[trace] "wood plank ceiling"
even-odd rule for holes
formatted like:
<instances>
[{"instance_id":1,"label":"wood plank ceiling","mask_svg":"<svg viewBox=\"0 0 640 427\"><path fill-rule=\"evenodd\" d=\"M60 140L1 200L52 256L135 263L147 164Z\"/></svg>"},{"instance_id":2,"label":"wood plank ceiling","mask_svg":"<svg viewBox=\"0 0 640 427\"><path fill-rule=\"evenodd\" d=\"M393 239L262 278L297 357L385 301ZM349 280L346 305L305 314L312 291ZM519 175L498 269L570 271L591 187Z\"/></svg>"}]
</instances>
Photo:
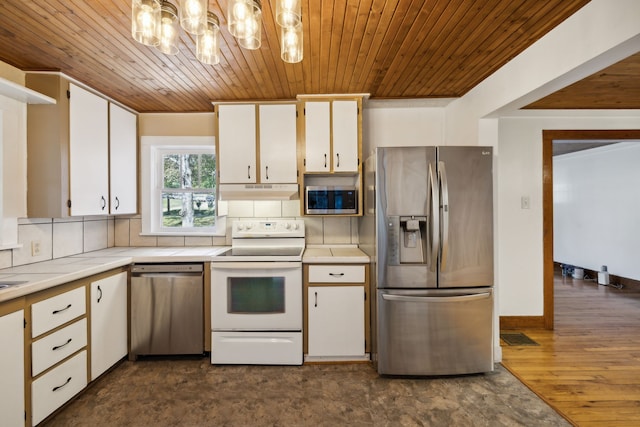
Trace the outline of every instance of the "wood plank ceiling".
<instances>
[{"instance_id":1,"label":"wood plank ceiling","mask_svg":"<svg viewBox=\"0 0 640 427\"><path fill-rule=\"evenodd\" d=\"M274 18L275 0L262 0L263 32L262 48L255 51L241 49L226 28L227 0L209 0L209 10L217 14L221 23L221 64L214 66L200 64L195 57L195 39L181 31L180 54L171 56L135 42L130 35L131 0L3 0L0 4L0 60L24 70L58 70L92 87L119 102L140 112L173 112L212 111L211 101L294 99L297 94L370 93L372 98L460 97L542 36L586 4L589 0L548 0L544 1L502 0L303 0L304 60L297 64L287 64L280 59L278 30Z\"/></svg>"}]
</instances>

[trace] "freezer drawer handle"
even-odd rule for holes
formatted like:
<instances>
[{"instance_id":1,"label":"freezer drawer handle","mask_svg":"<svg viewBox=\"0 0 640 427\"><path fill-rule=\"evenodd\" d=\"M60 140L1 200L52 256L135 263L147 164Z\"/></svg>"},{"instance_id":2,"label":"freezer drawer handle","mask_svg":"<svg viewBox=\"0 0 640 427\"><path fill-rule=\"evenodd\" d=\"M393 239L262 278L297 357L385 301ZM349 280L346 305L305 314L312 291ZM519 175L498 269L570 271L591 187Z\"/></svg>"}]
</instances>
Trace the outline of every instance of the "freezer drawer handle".
<instances>
[{"instance_id":1,"label":"freezer drawer handle","mask_svg":"<svg viewBox=\"0 0 640 427\"><path fill-rule=\"evenodd\" d=\"M52 351L54 351L58 350L64 347L72 342L72 338L70 338L63 344L52 347Z\"/></svg>"},{"instance_id":2,"label":"freezer drawer handle","mask_svg":"<svg viewBox=\"0 0 640 427\"><path fill-rule=\"evenodd\" d=\"M54 392L64 387L70 383L72 379L72 377L69 377L64 384L55 387L51 390Z\"/></svg>"},{"instance_id":3,"label":"freezer drawer handle","mask_svg":"<svg viewBox=\"0 0 640 427\"><path fill-rule=\"evenodd\" d=\"M484 299L489 298L491 295L490 291L485 293L466 295L443 297L430 297L426 296L422 297L418 296L408 296L398 295L382 294L382 298L389 301L408 302L433 302L442 303L466 301L470 301Z\"/></svg>"},{"instance_id":4,"label":"freezer drawer handle","mask_svg":"<svg viewBox=\"0 0 640 427\"><path fill-rule=\"evenodd\" d=\"M71 308L72 306L72 304L68 304L65 308L57 310L54 310L52 313L53 315L58 314L67 310Z\"/></svg>"}]
</instances>

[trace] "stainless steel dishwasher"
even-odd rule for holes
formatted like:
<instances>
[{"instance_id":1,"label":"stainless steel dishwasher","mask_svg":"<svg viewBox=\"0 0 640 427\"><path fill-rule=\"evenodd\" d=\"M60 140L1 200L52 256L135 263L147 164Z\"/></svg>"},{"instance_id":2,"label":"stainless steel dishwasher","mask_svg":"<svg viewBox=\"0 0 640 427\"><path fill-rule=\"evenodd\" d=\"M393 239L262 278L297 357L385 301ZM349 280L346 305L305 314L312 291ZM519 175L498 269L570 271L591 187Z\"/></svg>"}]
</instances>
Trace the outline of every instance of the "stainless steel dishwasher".
<instances>
[{"instance_id":1,"label":"stainless steel dishwasher","mask_svg":"<svg viewBox=\"0 0 640 427\"><path fill-rule=\"evenodd\" d=\"M174 264L133 264L131 271L131 308L130 335L131 343L129 359L134 360L140 355L175 355L204 354L203 281L203 264L183 263Z\"/></svg>"}]
</instances>

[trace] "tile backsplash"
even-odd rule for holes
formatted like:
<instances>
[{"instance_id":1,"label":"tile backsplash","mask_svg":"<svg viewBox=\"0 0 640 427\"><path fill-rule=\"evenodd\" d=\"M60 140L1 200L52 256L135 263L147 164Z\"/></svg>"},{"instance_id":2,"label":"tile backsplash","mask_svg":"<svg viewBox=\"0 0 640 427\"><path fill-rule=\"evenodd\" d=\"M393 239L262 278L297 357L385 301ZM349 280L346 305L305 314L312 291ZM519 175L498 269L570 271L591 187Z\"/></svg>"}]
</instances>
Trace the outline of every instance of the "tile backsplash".
<instances>
[{"instance_id":1,"label":"tile backsplash","mask_svg":"<svg viewBox=\"0 0 640 427\"><path fill-rule=\"evenodd\" d=\"M230 244L230 234L228 230L225 236L141 236L141 216L123 216L79 217L60 219L20 219L18 223L18 241L22 248L0 251L0 268L22 265L113 247L143 246L147 247L186 246L221 246ZM305 220L306 232L306 243L317 245L358 244L358 219L354 217L301 217ZM233 219L244 218L299 218L300 200L290 201L229 201L224 208L227 212L227 231Z\"/></svg>"}]
</instances>

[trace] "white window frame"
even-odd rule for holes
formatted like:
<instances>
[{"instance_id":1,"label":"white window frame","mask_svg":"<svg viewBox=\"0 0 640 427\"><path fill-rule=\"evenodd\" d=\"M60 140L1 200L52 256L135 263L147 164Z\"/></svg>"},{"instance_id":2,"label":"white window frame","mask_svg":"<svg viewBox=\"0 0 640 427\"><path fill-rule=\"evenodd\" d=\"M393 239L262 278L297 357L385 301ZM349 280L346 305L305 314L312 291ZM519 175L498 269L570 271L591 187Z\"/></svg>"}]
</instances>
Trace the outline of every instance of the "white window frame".
<instances>
[{"instance_id":1,"label":"white window frame","mask_svg":"<svg viewBox=\"0 0 640 427\"><path fill-rule=\"evenodd\" d=\"M141 195L141 208L142 230L141 235L188 236L225 236L226 224L224 213L220 211L221 207L217 196L218 192L217 187L214 191L216 195L216 223L214 227L203 227L183 228L163 227L161 210L162 206L161 194L163 189L163 165L162 158L163 154L184 152L204 154L215 154L215 137L175 136L167 137L149 136L141 136Z\"/></svg>"}]
</instances>

